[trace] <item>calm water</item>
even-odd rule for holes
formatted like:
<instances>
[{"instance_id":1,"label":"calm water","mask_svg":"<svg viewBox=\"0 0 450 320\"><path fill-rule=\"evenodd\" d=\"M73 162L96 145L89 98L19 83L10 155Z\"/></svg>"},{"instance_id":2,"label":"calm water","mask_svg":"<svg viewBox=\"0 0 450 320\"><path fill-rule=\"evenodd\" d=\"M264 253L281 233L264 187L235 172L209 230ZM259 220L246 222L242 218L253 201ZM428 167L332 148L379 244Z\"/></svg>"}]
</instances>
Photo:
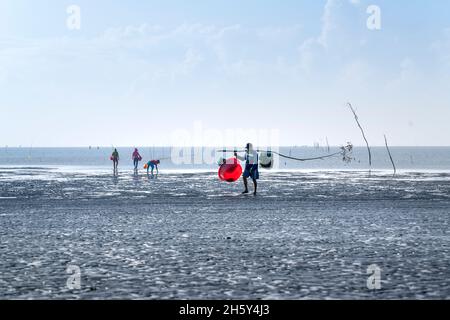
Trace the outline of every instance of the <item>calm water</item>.
<instances>
[{"instance_id":1,"label":"calm water","mask_svg":"<svg viewBox=\"0 0 450 320\"><path fill-rule=\"evenodd\" d=\"M110 156L112 149L107 148L0 148L0 166L85 166L106 168L111 166ZM433 170L442 171L450 170L450 147L392 147L391 151L398 170ZM343 169L358 170L368 168L368 159L366 147L356 147L353 152L354 161L349 164L344 163L339 157L323 160L307 162L302 162L280 159L279 169ZM217 169L216 164L192 164L174 164L171 159L171 155L175 151L168 147L162 148L144 148L139 148L144 160L162 159L161 169ZM321 156L329 153L323 148L301 147L282 147L279 151L284 154L303 158ZM388 169L392 168L386 149L382 147L373 147L372 151L373 157L373 169ZM133 147L119 148L121 159L120 167L125 168L131 168L132 164L131 157ZM209 152L217 159L224 155L220 153ZM338 148L332 148L330 152L337 152ZM209 156L207 152L212 150L208 150L204 153Z\"/></svg>"}]
</instances>

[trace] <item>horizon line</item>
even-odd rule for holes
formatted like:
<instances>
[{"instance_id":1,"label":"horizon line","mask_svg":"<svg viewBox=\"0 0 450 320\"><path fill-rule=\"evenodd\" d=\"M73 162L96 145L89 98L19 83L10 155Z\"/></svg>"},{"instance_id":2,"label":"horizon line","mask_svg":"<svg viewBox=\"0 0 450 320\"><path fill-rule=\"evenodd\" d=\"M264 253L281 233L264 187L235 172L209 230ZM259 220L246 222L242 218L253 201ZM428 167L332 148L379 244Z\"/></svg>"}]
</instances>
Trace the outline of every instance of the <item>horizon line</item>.
<instances>
[{"instance_id":1,"label":"horizon line","mask_svg":"<svg viewBox=\"0 0 450 320\"><path fill-rule=\"evenodd\" d=\"M25 146L21 145L15 146L4 145L1 149L45 149L60 149L64 148L69 149L69 148L78 149L84 148L91 149L119 148L220 148L238 148L240 147L222 146L185 146L165 145L143 146L131 146L133 145L125 146L82 146ZM269 148L312 148L316 149L325 148L340 148L344 145L332 145L328 146L324 145L315 146L311 145L280 145L278 146L262 146ZM450 145L389 145L389 147L404 148L410 147L417 148L449 148ZM386 148L386 145L371 145L370 148L380 148L378 147ZM353 145L354 148L367 148L367 145Z\"/></svg>"}]
</instances>

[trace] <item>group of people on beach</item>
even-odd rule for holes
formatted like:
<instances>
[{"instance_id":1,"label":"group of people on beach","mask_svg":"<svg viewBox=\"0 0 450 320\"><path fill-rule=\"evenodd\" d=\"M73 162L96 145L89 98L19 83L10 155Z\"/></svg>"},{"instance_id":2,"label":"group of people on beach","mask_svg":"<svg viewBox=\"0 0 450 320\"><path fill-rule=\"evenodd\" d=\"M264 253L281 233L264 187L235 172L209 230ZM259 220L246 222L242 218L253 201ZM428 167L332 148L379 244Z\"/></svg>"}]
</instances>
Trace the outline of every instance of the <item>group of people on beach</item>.
<instances>
[{"instance_id":1,"label":"group of people on beach","mask_svg":"<svg viewBox=\"0 0 450 320\"><path fill-rule=\"evenodd\" d=\"M147 171L147 175L151 174L152 176L154 173L154 169L156 169L156 173L158 174L159 173L158 166L160 164L160 160L151 160L146 163L144 167ZM137 173L139 164L142 160L143 159L139 152L137 148L136 147L134 151L132 154L132 159L134 167L134 172ZM117 149L115 148L112 154L110 159L113 161L113 168L115 175L118 171L118 165L120 158L119 154Z\"/></svg>"},{"instance_id":2,"label":"group of people on beach","mask_svg":"<svg viewBox=\"0 0 450 320\"><path fill-rule=\"evenodd\" d=\"M245 168L243 174L244 191L241 193L245 194L249 194L248 183L248 179L251 178L254 186L254 190L253 194L256 195L257 193L257 181L259 178L259 157L258 152L254 149L252 144L248 143L245 148L245 154L243 157L238 155L238 153L234 151L234 155L238 160L245 161ZM159 163L160 165L160 160L151 160L146 163L144 167L147 171L147 175L153 175L154 169L156 169L156 173L159 174L158 167ZM132 158L134 166L134 172L137 173L138 169L139 162L143 159L136 147L132 154ZM119 152L115 148L110 159L113 161L114 170L114 174L117 174L118 169L119 157Z\"/></svg>"}]
</instances>

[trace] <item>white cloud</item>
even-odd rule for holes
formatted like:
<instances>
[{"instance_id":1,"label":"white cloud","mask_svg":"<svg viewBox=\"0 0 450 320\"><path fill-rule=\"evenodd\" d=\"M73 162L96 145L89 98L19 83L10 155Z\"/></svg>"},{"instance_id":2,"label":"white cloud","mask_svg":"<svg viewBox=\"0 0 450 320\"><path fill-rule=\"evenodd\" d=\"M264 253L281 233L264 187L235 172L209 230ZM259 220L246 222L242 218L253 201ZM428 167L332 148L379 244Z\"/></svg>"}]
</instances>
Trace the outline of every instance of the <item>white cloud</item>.
<instances>
[{"instance_id":1,"label":"white cloud","mask_svg":"<svg viewBox=\"0 0 450 320\"><path fill-rule=\"evenodd\" d=\"M448 29L443 30L441 38L437 41L434 42L431 47L434 52L437 56L437 58L439 62L447 67L450 67L450 28L446 28Z\"/></svg>"},{"instance_id":2,"label":"white cloud","mask_svg":"<svg viewBox=\"0 0 450 320\"><path fill-rule=\"evenodd\" d=\"M325 48L327 48L328 44L328 39L330 34L336 27L335 23L333 19L334 11L338 5L342 4L339 0L328 0L325 5L324 10L324 12L322 18L322 29L320 34L318 38L317 39L317 43L324 47Z\"/></svg>"},{"instance_id":3,"label":"white cloud","mask_svg":"<svg viewBox=\"0 0 450 320\"><path fill-rule=\"evenodd\" d=\"M343 35L339 32L343 32L338 27L340 24L340 9L348 4L355 6L359 6L359 0L327 0L326 4L325 4L321 20L321 29L318 36L307 39L300 45L298 50L300 54L300 68L309 72L312 70L315 59L315 57L320 55L330 50L330 39L338 37Z\"/></svg>"},{"instance_id":4,"label":"white cloud","mask_svg":"<svg viewBox=\"0 0 450 320\"><path fill-rule=\"evenodd\" d=\"M53 101L66 99L68 94L78 95L80 101L94 92L96 97L111 96L111 91L116 96L129 97L133 95L147 95L171 90L175 81L182 85L209 86L219 87L224 83L232 83L236 85L247 78L258 79L264 78L272 81L278 77L295 74L297 65L295 43L299 42L301 29L299 25L280 26L257 28L246 27L238 24L224 26L196 24L183 24L169 29L159 25L140 24L121 27L111 28L95 37L54 38L38 39L17 38L13 39L0 39L0 83L3 89L13 89L19 92L32 89L44 98L51 96ZM3 97L2 102L12 96Z\"/></svg>"},{"instance_id":5,"label":"white cloud","mask_svg":"<svg viewBox=\"0 0 450 320\"><path fill-rule=\"evenodd\" d=\"M129 39L139 37L145 37L151 35L157 35L163 30L161 26L155 25L142 24L138 26L132 26L132 25L124 27L110 28L105 31L103 35L104 38L110 40L118 40Z\"/></svg>"},{"instance_id":6,"label":"white cloud","mask_svg":"<svg viewBox=\"0 0 450 320\"><path fill-rule=\"evenodd\" d=\"M372 67L366 62L361 60L356 60L344 66L341 72L340 81L344 83L351 88L362 87L366 86L368 79L369 81L373 72Z\"/></svg>"},{"instance_id":7,"label":"white cloud","mask_svg":"<svg viewBox=\"0 0 450 320\"><path fill-rule=\"evenodd\" d=\"M417 71L415 62L411 59L411 58L407 57L401 61L400 66L400 79L402 80L406 80L413 79L417 77Z\"/></svg>"}]
</instances>

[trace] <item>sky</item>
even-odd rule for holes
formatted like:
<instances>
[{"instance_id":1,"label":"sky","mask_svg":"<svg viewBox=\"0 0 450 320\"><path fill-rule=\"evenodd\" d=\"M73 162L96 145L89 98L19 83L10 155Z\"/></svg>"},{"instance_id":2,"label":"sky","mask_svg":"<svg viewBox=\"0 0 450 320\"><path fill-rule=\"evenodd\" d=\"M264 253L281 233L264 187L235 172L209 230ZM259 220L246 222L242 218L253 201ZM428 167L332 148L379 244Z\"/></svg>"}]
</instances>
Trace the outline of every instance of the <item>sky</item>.
<instances>
[{"instance_id":1,"label":"sky","mask_svg":"<svg viewBox=\"0 0 450 320\"><path fill-rule=\"evenodd\" d=\"M365 145L347 103L354 105L371 146L383 145L385 133L391 146L450 146L450 2L446 0L307 0L198 0L194 1L174 0L157 1L127 0L0 0L0 146L68 147L81 146L241 145L251 140L259 145L309 145L318 144L342 145L349 141L356 145ZM373 11L367 11L370 6L379 8L379 28L368 27L368 20L374 22ZM81 11L79 16L67 9L73 5Z\"/></svg>"}]
</instances>

